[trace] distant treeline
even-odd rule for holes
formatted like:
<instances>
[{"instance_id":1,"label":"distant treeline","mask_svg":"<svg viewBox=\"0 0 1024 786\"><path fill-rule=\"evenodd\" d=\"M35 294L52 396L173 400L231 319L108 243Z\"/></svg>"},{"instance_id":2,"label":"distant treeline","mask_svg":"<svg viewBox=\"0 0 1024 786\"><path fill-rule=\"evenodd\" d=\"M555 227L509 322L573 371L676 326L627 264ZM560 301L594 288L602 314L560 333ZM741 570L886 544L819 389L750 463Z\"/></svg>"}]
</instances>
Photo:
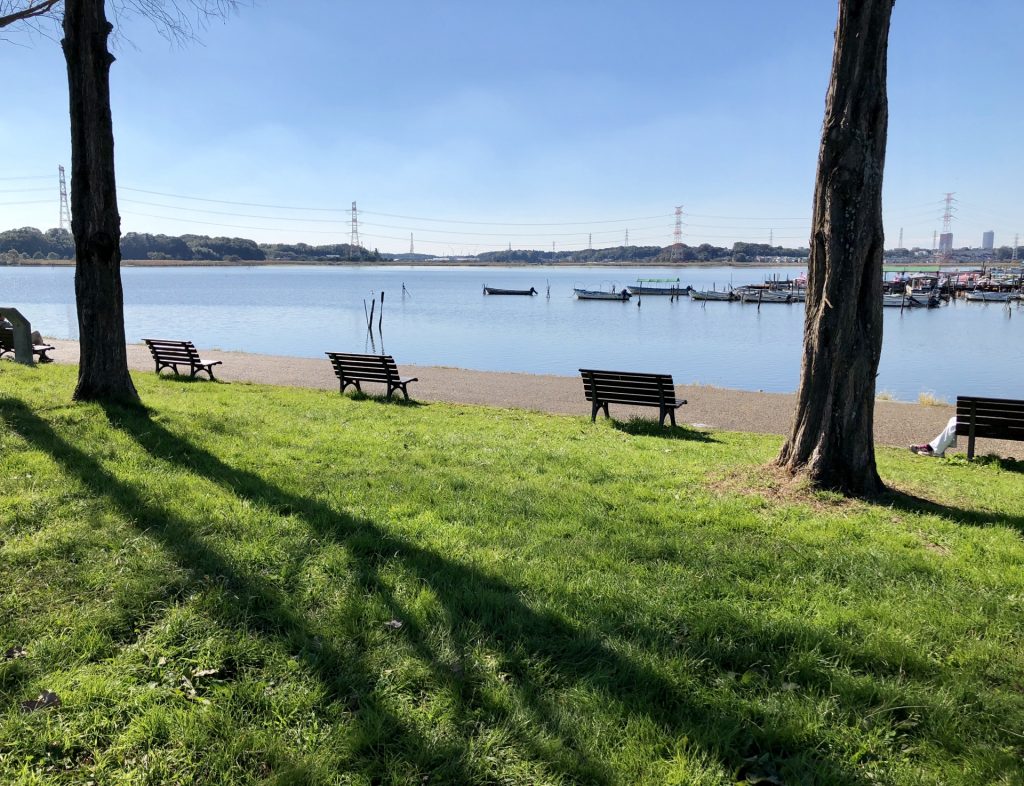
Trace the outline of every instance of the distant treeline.
<instances>
[{"instance_id":1,"label":"distant treeline","mask_svg":"<svg viewBox=\"0 0 1024 786\"><path fill-rule=\"evenodd\" d=\"M126 260L191 260L241 262L275 260L346 261L379 261L382 257L378 252L345 244L313 246L304 243L292 244L259 244L249 239L193 235L171 236L129 232L121 237L122 258ZM27 227L0 232L0 264L16 264L23 259L46 260L69 260L74 258L74 243L69 231L54 228L43 232L35 228Z\"/></svg>"},{"instance_id":2,"label":"distant treeline","mask_svg":"<svg viewBox=\"0 0 1024 786\"><path fill-rule=\"evenodd\" d=\"M37 229L27 227L0 232L0 263L6 264L15 263L22 258L58 260L63 259L72 259L74 255L74 241L69 231L55 228L48 230L44 233Z\"/></svg>"},{"instance_id":3,"label":"distant treeline","mask_svg":"<svg viewBox=\"0 0 1024 786\"><path fill-rule=\"evenodd\" d=\"M260 244L244 238L214 237L190 234L179 236L128 232L121 239L122 258L126 260L186 260L240 262L255 262L271 260L294 261L343 262L361 261L374 262L392 257L348 244L310 245L305 243L287 244ZM592 263L613 262L642 262L654 264L721 261L750 262L765 258L807 259L807 249L738 242L728 248L703 244L696 246L628 246L570 251L510 250L480 253L475 259L485 263L527 263L538 264L562 262ZM69 231L54 228L45 232L27 227L0 232L0 264L17 264L23 259L46 260L71 260L74 256L74 243ZM399 259L414 255L398 255Z\"/></svg>"},{"instance_id":4,"label":"distant treeline","mask_svg":"<svg viewBox=\"0 0 1024 786\"><path fill-rule=\"evenodd\" d=\"M758 258L776 258L783 257L801 260L808 258L807 248L790 248L760 244L737 242L731 247L721 247L704 244L693 246L682 244L667 247L651 246L621 246L609 248L570 251L507 250L481 253L476 258L481 262L504 263L542 263L565 262L594 263L624 261L640 261L655 264L669 264L675 262L706 262L728 260L739 262L754 261Z\"/></svg>"}]
</instances>

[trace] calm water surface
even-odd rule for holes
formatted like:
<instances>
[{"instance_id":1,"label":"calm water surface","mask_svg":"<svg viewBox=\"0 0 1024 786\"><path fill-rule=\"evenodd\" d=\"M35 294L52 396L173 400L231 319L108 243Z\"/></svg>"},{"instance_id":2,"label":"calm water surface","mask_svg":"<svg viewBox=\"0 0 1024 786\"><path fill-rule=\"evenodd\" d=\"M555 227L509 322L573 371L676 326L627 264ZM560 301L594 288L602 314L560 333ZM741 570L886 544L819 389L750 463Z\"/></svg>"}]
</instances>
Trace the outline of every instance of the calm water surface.
<instances>
[{"instance_id":1,"label":"calm water surface","mask_svg":"<svg viewBox=\"0 0 1024 786\"><path fill-rule=\"evenodd\" d=\"M748 305L648 297L637 303L578 301L572 297L572 287L601 288L626 286L640 277L677 277L698 289L757 283L769 276L796 277L802 269L702 268L682 271L662 269L382 267L123 268L126 330L130 342L146 337L189 338L199 347L321 358L324 351L387 351L402 364L441 365L478 369L574 375L579 367L672 372L678 382L780 392L794 391L798 383L804 309L802 305ZM907 401L926 391L950 400L959 394L1024 397L1024 308L960 302L936 310L887 310L878 388ZM18 307L43 334L64 338L78 338L71 267L0 267L0 304ZM383 339L368 340L363 302L384 291ZM539 297L483 296L482 285L538 289Z\"/></svg>"}]
</instances>

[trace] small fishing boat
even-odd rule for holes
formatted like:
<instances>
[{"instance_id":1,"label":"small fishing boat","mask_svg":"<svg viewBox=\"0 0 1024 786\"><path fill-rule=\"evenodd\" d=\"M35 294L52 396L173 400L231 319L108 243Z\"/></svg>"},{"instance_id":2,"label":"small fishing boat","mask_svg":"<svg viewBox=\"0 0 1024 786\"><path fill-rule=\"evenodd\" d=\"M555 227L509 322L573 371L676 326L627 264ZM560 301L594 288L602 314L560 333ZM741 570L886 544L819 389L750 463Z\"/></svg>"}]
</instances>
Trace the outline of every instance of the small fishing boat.
<instances>
[{"instance_id":1,"label":"small fishing boat","mask_svg":"<svg viewBox=\"0 0 1024 786\"><path fill-rule=\"evenodd\" d=\"M590 290L578 288L574 288L575 297L580 300L594 300L617 301L625 302L629 300L631 296L630 292L626 289L616 292L617 291Z\"/></svg>"},{"instance_id":2,"label":"small fishing boat","mask_svg":"<svg viewBox=\"0 0 1024 786\"><path fill-rule=\"evenodd\" d=\"M484 284L483 291L484 295L513 295L528 296L537 295L538 293L536 289L532 287L528 290L512 289L489 287Z\"/></svg>"},{"instance_id":3,"label":"small fishing boat","mask_svg":"<svg viewBox=\"0 0 1024 786\"><path fill-rule=\"evenodd\" d=\"M706 290L702 291L691 289L689 293L691 300L704 301L730 301L737 300L738 296L731 291L724 291Z\"/></svg>"},{"instance_id":4,"label":"small fishing boat","mask_svg":"<svg viewBox=\"0 0 1024 786\"><path fill-rule=\"evenodd\" d=\"M790 303L795 301L791 293L764 289L748 289L742 292L740 298L743 303Z\"/></svg>"},{"instance_id":5,"label":"small fishing boat","mask_svg":"<svg viewBox=\"0 0 1024 786\"><path fill-rule=\"evenodd\" d=\"M992 302L1005 303L1017 297L1016 293L1002 291L994 291L980 290L976 290L966 293L965 299L974 302Z\"/></svg>"},{"instance_id":6,"label":"small fishing boat","mask_svg":"<svg viewBox=\"0 0 1024 786\"><path fill-rule=\"evenodd\" d=\"M684 287L680 286L678 278L674 279L662 278L638 278L637 284L628 286L629 292L633 295L639 295L676 296L687 293L691 287Z\"/></svg>"},{"instance_id":7,"label":"small fishing boat","mask_svg":"<svg viewBox=\"0 0 1024 786\"><path fill-rule=\"evenodd\" d=\"M931 295L904 293L899 294L883 294L883 307L911 308L930 308L937 307L941 302L938 297Z\"/></svg>"}]
</instances>

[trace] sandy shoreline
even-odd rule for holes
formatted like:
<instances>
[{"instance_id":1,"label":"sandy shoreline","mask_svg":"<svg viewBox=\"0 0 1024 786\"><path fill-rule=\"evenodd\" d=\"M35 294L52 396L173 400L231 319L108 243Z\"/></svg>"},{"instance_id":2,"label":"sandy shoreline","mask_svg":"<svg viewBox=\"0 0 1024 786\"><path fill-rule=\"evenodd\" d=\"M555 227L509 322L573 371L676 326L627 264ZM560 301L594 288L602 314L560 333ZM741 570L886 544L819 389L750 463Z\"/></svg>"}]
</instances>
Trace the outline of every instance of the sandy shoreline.
<instances>
[{"instance_id":1,"label":"sandy shoreline","mask_svg":"<svg viewBox=\"0 0 1024 786\"><path fill-rule=\"evenodd\" d=\"M590 415L590 405L584 398L581 380L577 377L522 373L481 371L460 368L400 365L401 374L419 377L419 381L410 385L410 393L416 400L527 409L563 415ZM678 422L713 429L773 434L787 434L795 407L795 394L753 392L696 385L678 385L677 390L689 403L678 410ZM327 359L317 359L200 349L203 359L223 361L215 370L218 380L334 390L339 386ZM929 440L940 431L954 412L953 406L926 406L915 403L876 401L875 438L879 444L904 447ZM144 344L128 344L129 367L134 371L153 373L153 360ZM57 363L77 364L80 350L76 340L46 339L57 348L53 355ZM994 452L1003 456L1015 456L1022 452L1020 443L978 440L978 453ZM621 418L631 414L652 415L652 409L611 406L612 417ZM367 385L368 393L377 386Z\"/></svg>"}]
</instances>

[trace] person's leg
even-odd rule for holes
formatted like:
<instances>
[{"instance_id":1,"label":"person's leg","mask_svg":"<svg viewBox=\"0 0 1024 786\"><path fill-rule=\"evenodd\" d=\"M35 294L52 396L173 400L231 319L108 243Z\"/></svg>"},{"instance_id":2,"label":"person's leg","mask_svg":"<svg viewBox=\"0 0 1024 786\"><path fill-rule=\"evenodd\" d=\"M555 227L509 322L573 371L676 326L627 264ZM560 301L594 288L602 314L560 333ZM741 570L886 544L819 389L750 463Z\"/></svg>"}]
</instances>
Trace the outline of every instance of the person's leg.
<instances>
[{"instance_id":1,"label":"person's leg","mask_svg":"<svg viewBox=\"0 0 1024 786\"><path fill-rule=\"evenodd\" d=\"M956 416L952 416L948 422L944 430L934 439L929 444L932 449L934 455L942 457L948 448L957 446L956 433Z\"/></svg>"},{"instance_id":2,"label":"person's leg","mask_svg":"<svg viewBox=\"0 0 1024 786\"><path fill-rule=\"evenodd\" d=\"M918 445L912 445L909 449L914 453L919 455L939 457L943 456L946 449L956 446L956 417L953 416L939 435L929 443Z\"/></svg>"}]
</instances>

